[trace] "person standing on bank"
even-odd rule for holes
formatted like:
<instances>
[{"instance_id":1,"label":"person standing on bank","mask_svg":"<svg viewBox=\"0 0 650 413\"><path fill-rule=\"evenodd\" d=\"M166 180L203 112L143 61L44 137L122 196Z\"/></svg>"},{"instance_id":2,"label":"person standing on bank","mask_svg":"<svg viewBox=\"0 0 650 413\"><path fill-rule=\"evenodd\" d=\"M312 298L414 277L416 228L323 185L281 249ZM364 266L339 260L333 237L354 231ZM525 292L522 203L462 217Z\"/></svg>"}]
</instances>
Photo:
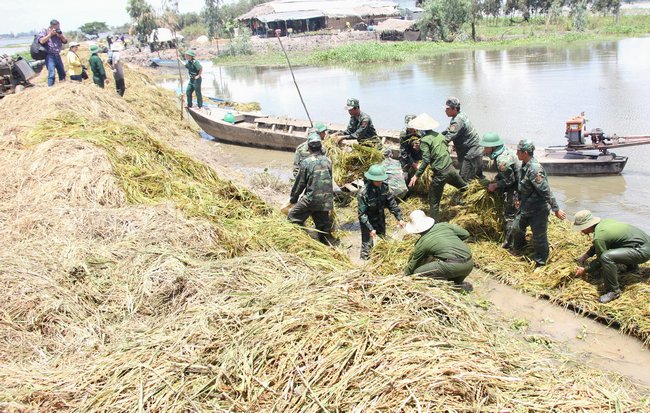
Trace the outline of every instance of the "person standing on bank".
<instances>
[{"instance_id":1,"label":"person standing on bank","mask_svg":"<svg viewBox=\"0 0 650 413\"><path fill-rule=\"evenodd\" d=\"M326 245L336 244L331 235L332 229L331 211L333 210L333 197L332 166L330 160L321 152L322 148L321 137L316 133L311 133L307 142L310 156L301 162L299 171L291 191L290 203L295 205L288 211L288 220L293 223L302 226L310 215L319 233L319 240Z\"/></svg>"},{"instance_id":2,"label":"person standing on bank","mask_svg":"<svg viewBox=\"0 0 650 413\"><path fill-rule=\"evenodd\" d=\"M450 124L445 132L441 133L446 136L447 143L453 142L460 168L460 176L467 182L475 178L483 178L482 167L482 158L483 152L479 143L479 136L465 112L461 112L461 107L459 99L455 97L449 97L444 107L446 115L451 118Z\"/></svg>"},{"instance_id":3,"label":"person standing on bank","mask_svg":"<svg viewBox=\"0 0 650 413\"><path fill-rule=\"evenodd\" d=\"M404 227L405 223L402 217L401 211L389 186L385 181L389 178L385 170L380 164L374 164L364 174L366 181L366 185L358 194L358 216L361 230L362 242L360 258L367 261L370 257L370 252L374 244L374 239L378 236L384 236L386 232L386 224L385 207L397 218L399 227Z\"/></svg>"},{"instance_id":4,"label":"person standing on bank","mask_svg":"<svg viewBox=\"0 0 650 413\"><path fill-rule=\"evenodd\" d=\"M549 246L547 233L548 225L549 207L559 219L566 219L566 213L560 209L551 191L545 171L537 159L533 156L535 147L532 141L527 138L519 142L517 148L517 157L522 163L519 174L518 191L515 207L519 210L512 225L513 245L515 252L523 249L526 243L525 234L529 225L532 231L534 252L533 259L538 267L546 265L549 255Z\"/></svg>"},{"instance_id":5,"label":"person standing on bank","mask_svg":"<svg viewBox=\"0 0 650 413\"><path fill-rule=\"evenodd\" d=\"M125 77L124 73L123 64L120 53L124 48L122 43L118 42L114 42L111 47L112 53L113 51L111 62L112 69L117 93L121 96L123 96L125 92Z\"/></svg>"},{"instance_id":6,"label":"person standing on bank","mask_svg":"<svg viewBox=\"0 0 650 413\"><path fill-rule=\"evenodd\" d=\"M513 150L505 146L504 142L496 132L488 132L483 137L479 143L483 148L484 154L496 162L497 172L493 181L488 184L487 190L492 193L497 192L505 201L503 214L504 222L504 241L502 245L503 248L512 248L512 225L516 216L515 199L518 183L518 172L520 168L520 163L516 154Z\"/></svg>"},{"instance_id":7,"label":"person standing on bank","mask_svg":"<svg viewBox=\"0 0 650 413\"><path fill-rule=\"evenodd\" d=\"M600 296L598 300L601 303L607 303L620 297L621 293L618 277L618 264L626 265L628 271L634 271L638 269L638 265L650 260L650 236L637 227L611 219L602 219L593 215L589 210L583 210L576 213L572 229L579 231L588 236L594 233L592 246L577 261L582 265L595 254L596 258L587 268L579 266L576 271L576 276L582 277L589 273L600 271L603 275L606 293Z\"/></svg>"},{"instance_id":8,"label":"person standing on bank","mask_svg":"<svg viewBox=\"0 0 650 413\"><path fill-rule=\"evenodd\" d=\"M360 110L359 100L355 98L351 98L347 100L345 108L346 108L350 116L349 123L347 129L343 131L343 135L338 140L339 142L344 139L354 139L360 144L365 144L371 146L376 146L379 142L376 131L370 116Z\"/></svg>"},{"instance_id":9,"label":"person standing on bank","mask_svg":"<svg viewBox=\"0 0 650 413\"><path fill-rule=\"evenodd\" d=\"M108 83L104 66L102 61L98 54L100 50L97 45L94 44L90 46L91 58L90 56L89 62L90 68L93 74L93 82L101 88L104 88L105 83Z\"/></svg>"},{"instance_id":10,"label":"person standing on bank","mask_svg":"<svg viewBox=\"0 0 650 413\"><path fill-rule=\"evenodd\" d=\"M411 179L409 183L409 187L414 187L419 177L423 175L427 167L430 166L434 174L430 185L429 192L430 214L434 219L438 219L439 210L439 206L443 193L445 185L448 183L459 189L466 188L467 184L453 166L444 136L434 131L440 124L427 114L423 113L409 122L409 127L421 131L424 135L421 139L422 160L415 174Z\"/></svg>"},{"instance_id":11,"label":"person standing on bank","mask_svg":"<svg viewBox=\"0 0 650 413\"><path fill-rule=\"evenodd\" d=\"M202 73L203 69L201 63L195 59L196 55L192 49L185 52L186 62L179 60L188 69L189 77L189 81L186 88L187 107L190 108L193 106L193 100L192 95L196 92L197 105L200 110L203 104L201 88L202 78Z\"/></svg>"},{"instance_id":12,"label":"person standing on bank","mask_svg":"<svg viewBox=\"0 0 650 413\"><path fill-rule=\"evenodd\" d=\"M55 82L55 76L58 72L59 81L64 81L66 77L66 74L63 62L60 54L62 49L62 45L68 43L68 40L60 29L60 24L58 20L54 19L50 21L50 26L39 33L38 41L47 48L47 54L45 62L48 72L48 86L53 86Z\"/></svg>"},{"instance_id":13,"label":"person standing on bank","mask_svg":"<svg viewBox=\"0 0 650 413\"><path fill-rule=\"evenodd\" d=\"M67 56L68 63L70 70L70 80L80 82L82 82L82 78L83 66L81 61L77 53L78 48L80 44L77 42L71 42L69 45L69 50Z\"/></svg>"},{"instance_id":14,"label":"person standing on bank","mask_svg":"<svg viewBox=\"0 0 650 413\"><path fill-rule=\"evenodd\" d=\"M464 280L471 273L474 264L472 258L471 250L463 241L469 238L469 233L461 227L450 223L436 223L434 219L426 216L422 210L415 210L410 215L409 221L405 227L408 233L422 235L416 243L404 272L405 275L416 275L451 281L457 287L469 292L473 290L473 286Z\"/></svg>"}]
</instances>

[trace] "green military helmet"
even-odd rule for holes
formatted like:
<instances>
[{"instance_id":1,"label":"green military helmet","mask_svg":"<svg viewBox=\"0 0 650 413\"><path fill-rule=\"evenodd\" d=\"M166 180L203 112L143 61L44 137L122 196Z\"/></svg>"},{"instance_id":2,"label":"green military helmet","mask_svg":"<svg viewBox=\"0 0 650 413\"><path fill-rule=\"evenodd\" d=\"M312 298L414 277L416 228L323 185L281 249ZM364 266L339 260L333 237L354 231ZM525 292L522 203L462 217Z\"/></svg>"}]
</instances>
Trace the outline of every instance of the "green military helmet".
<instances>
[{"instance_id":1,"label":"green military helmet","mask_svg":"<svg viewBox=\"0 0 650 413\"><path fill-rule=\"evenodd\" d=\"M322 141L320 136L317 132L313 132L308 135L307 142L309 144L321 143Z\"/></svg>"},{"instance_id":2,"label":"green military helmet","mask_svg":"<svg viewBox=\"0 0 650 413\"><path fill-rule=\"evenodd\" d=\"M184 54L187 56L196 57L196 53L192 50L187 50Z\"/></svg>"},{"instance_id":3,"label":"green military helmet","mask_svg":"<svg viewBox=\"0 0 650 413\"><path fill-rule=\"evenodd\" d=\"M315 123L312 129L317 132L319 133L324 132L326 132L328 129L326 125L322 123Z\"/></svg>"},{"instance_id":4,"label":"green military helmet","mask_svg":"<svg viewBox=\"0 0 650 413\"><path fill-rule=\"evenodd\" d=\"M528 152L529 154L533 154L535 149L535 147L531 139L523 139L521 140L520 140L517 146L517 150L525 152Z\"/></svg>"},{"instance_id":5,"label":"green military helmet","mask_svg":"<svg viewBox=\"0 0 650 413\"><path fill-rule=\"evenodd\" d=\"M371 181L385 181L388 177L384 167L378 164L373 164L368 170L368 171L364 173L365 178Z\"/></svg>"},{"instance_id":6,"label":"green military helmet","mask_svg":"<svg viewBox=\"0 0 650 413\"><path fill-rule=\"evenodd\" d=\"M498 147L504 145L504 142L496 132L487 132L487 134L486 132L481 140L480 139L479 145L485 147Z\"/></svg>"}]
</instances>

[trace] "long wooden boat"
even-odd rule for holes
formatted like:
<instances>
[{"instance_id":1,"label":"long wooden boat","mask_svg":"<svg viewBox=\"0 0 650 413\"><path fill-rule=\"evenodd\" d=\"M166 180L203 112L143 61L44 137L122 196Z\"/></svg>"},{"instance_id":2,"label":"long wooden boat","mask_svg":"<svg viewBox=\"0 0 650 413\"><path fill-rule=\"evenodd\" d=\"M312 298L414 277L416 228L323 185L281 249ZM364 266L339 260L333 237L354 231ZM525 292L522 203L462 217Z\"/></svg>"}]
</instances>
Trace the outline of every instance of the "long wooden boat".
<instances>
[{"instance_id":1,"label":"long wooden boat","mask_svg":"<svg viewBox=\"0 0 650 413\"><path fill-rule=\"evenodd\" d=\"M272 117L257 112L249 113L219 108L188 108L189 114L206 133L217 140L233 144L287 151L294 151L297 146L305 141L310 125L308 121L277 117ZM618 156L612 153L604 153L597 151L588 151L562 150L560 146L537 149L535 155L545 169L548 175L557 176L595 176L616 175L622 172L628 160L627 156ZM391 146L396 154L399 150L399 130L377 129L386 146ZM345 129L346 125L324 122L330 131L340 131ZM494 171L494 164L484 157L484 166L487 171ZM235 118L233 123L225 121L224 117L229 113Z\"/></svg>"}]
</instances>

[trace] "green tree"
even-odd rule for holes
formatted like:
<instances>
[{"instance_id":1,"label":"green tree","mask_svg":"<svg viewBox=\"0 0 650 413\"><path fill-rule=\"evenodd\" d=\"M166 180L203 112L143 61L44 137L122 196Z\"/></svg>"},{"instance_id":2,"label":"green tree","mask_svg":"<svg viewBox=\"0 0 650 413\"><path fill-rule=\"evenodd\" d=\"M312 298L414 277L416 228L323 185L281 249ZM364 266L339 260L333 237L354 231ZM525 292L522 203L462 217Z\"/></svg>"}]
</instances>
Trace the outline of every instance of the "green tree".
<instances>
[{"instance_id":1,"label":"green tree","mask_svg":"<svg viewBox=\"0 0 650 413\"><path fill-rule=\"evenodd\" d=\"M141 43L146 43L146 38L150 32L157 28L156 17L152 6L145 0L128 0L126 9L132 21L132 30L137 36Z\"/></svg>"},{"instance_id":2,"label":"green tree","mask_svg":"<svg viewBox=\"0 0 650 413\"><path fill-rule=\"evenodd\" d=\"M418 22L418 26L425 36L431 37L435 40L439 39L445 41L453 41L460 31L462 25L469 21L471 17L472 0L427 0L422 7L424 10L422 16Z\"/></svg>"},{"instance_id":3,"label":"green tree","mask_svg":"<svg viewBox=\"0 0 650 413\"><path fill-rule=\"evenodd\" d=\"M218 33L217 29L219 25L220 21L220 0L205 0L205 4L204 13L205 22L208 28L208 37L210 41L218 37Z\"/></svg>"},{"instance_id":4,"label":"green tree","mask_svg":"<svg viewBox=\"0 0 650 413\"><path fill-rule=\"evenodd\" d=\"M578 31L583 31L586 29L587 25L588 10L587 9L587 0L575 0L571 5L571 15L573 19L573 28Z\"/></svg>"},{"instance_id":5,"label":"green tree","mask_svg":"<svg viewBox=\"0 0 650 413\"><path fill-rule=\"evenodd\" d=\"M78 28L82 33L93 36L97 36L101 32L105 32L109 30L108 25L104 22L100 22L94 21L96 22L90 22L83 25Z\"/></svg>"}]
</instances>

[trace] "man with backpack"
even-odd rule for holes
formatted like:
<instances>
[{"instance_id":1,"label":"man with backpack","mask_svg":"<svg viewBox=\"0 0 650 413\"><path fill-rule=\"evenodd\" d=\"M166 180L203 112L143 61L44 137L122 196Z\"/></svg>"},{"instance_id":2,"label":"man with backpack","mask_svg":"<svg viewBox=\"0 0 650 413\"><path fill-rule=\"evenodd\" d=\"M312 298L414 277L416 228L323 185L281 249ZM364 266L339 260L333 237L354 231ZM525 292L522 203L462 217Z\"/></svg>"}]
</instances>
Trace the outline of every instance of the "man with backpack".
<instances>
[{"instance_id":1,"label":"man with backpack","mask_svg":"<svg viewBox=\"0 0 650 413\"><path fill-rule=\"evenodd\" d=\"M55 82L55 74L58 73L59 81L65 81L66 75L64 65L60 53L61 53L62 45L68 43L68 40L62 32L60 28L60 24L58 20L54 19L50 21L50 26L42 30L38 36L38 42L47 49L47 54L44 61L48 71L48 86L53 86Z\"/></svg>"}]
</instances>

